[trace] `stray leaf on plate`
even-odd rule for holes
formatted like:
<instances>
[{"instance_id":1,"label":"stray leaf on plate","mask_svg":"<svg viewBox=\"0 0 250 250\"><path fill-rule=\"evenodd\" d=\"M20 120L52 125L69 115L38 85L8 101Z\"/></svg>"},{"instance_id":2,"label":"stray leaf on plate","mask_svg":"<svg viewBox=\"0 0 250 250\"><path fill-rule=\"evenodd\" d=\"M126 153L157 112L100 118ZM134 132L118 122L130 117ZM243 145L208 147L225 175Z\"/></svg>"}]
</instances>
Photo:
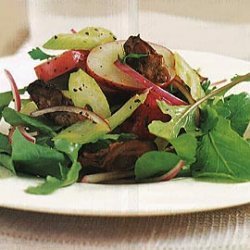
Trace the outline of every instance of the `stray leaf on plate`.
<instances>
[{"instance_id":1,"label":"stray leaf on plate","mask_svg":"<svg viewBox=\"0 0 250 250\"><path fill-rule=\"evenodd\" d=\"M41 60L48 59L56 56L47 54L44 52L38 47L35 48L34 48L30 51L28 53L32 59L37 60Z\"/></svg>"}]
</instances>

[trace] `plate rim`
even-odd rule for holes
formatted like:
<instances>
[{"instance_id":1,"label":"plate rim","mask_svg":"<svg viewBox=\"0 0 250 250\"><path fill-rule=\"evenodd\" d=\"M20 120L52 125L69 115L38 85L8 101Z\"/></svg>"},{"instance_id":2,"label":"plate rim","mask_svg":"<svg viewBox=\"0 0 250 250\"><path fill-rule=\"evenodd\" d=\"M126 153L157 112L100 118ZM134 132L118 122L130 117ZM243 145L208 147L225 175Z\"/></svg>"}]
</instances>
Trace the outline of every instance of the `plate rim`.
<instances>
[{"instance_id":1,"label":"plate rim","mask_svg":"<svg viewBox=\"0 0 250 250\"><path fill-rule=\"evenodd\" d=\"M100 213L97 213L94 209L93 211L77 209L72 213L72 210L58 210L55 208L36 207L25 206L25 203L18 206L14 206L10 204L3 204L0 200L0 207L4 208L17 210L21 211L25 211L41 213L53 214L64 215L83 216L112 217L140 217L155 216L174 215L194 213L201 212L218 210L250 204L250 197L249 200L243 201L236 204L220 204L216 206L210 207L201 207L203 208L195 207L186 207L173 211L161 209L133 211L129 210L125 210L117 211L119 210L112 211L114 210L104 210ZM250 62L242 59L210 52L204 51L200 51L177 49L172 50L180 53L184 53L200 55L205 55L207 54L211 56L221 57L225 60L233 60L239 62L237 63L245 64L250 66ZM18 56L22 56L27 54L23 52L17 54L5 57L0 57L0 62L6 60L6 59L10 60L15 58Z\"/></svg>"}]
</instances>

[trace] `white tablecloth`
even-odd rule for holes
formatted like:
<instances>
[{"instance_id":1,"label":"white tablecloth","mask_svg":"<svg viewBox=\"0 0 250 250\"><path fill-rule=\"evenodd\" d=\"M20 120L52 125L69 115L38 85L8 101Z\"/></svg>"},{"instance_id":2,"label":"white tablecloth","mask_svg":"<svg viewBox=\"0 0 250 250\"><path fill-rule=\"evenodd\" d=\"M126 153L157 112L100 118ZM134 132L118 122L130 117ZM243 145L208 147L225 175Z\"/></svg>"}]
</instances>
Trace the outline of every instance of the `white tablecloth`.
<instances>
[{"instance_id":1,"label":"white tablecloth","mask_svg":"<svg viewBox=\"0 0 250 250\"><path fill-rule=\"evenodd\" d=\"M173 250L178 249L225 249L246 250L250 249L250 204L238 207L208 212L182 215L158 217L130 218L84 217L53 215L18 211L0 208L0 249L7 250L16 250L23 249L27 250L48 249L116 249L150 249L169 249Z\"/></svg>"}]
</instances>

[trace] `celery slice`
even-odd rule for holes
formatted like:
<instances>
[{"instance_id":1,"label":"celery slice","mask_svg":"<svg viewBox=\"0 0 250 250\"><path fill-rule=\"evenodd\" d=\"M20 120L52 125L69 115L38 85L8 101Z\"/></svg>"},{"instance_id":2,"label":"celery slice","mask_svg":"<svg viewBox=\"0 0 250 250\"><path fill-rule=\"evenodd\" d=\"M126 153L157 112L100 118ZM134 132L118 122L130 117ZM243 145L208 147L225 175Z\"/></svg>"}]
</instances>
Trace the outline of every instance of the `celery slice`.
<instances>
[{"instance_id":1,"label":"celery slice","mask_svg":"<svg viewBox=\"0 0 250 250\"><path fill-rule=\"evenodd\" d=\"M194 69L192 69L190 65L177 53L174 54L175 62L175 66L176 74L183 80L186 85L190 87L192 97L196 100L197 100L204 96L205 94L201 86L200 79L199 75L198 75Z\"/></svg>"},{"instance_id":2,"label":"celery slice","mask_svg":"<svg viewBox=\"0 0 250 250\"><path fill-rule=\"evenodd\" d=\"M112 32L103 28L88 27L84 29L77 33L67 34L59 34L54 36L46 42L43 46L44 48L49 49L58 50L77 49L90 50L95 47L102 44L114 41L116 39Z\"/></svg>"},{"instance_id":3,"label":"celery slice","mask_svg":"<svg viewBox=\"0 0 250 250\"><path fill-rule=\"evenodd\" d=\"M83 107L87 105L88 105L92 108L93 112L94 112L104 118L109 117L110 117L111 113L110 111L108 102L106 98L101 89L94 79L82 70L80 68L77 72L71 73L69 80L69 93L72 100L75 106L84 108Z\"/></svg>"},{"instance_id":4,"label":"celery slice","mask_svg":"<svg viewBox=\"0 0 250 250\"><path fill-rule=\"evenodd\" d=\"M93 123L92 121L88 120L74 124L64 130L52 139L55 141L59 139L64 139L72 143L85 144L96 141L104 135L108 133L124 122L127 118L131 116L134 111L145 101L148 93L147 91L139 95L137 94L131 98L114 114L101 123Z\"/></svg>"}]
</instances>

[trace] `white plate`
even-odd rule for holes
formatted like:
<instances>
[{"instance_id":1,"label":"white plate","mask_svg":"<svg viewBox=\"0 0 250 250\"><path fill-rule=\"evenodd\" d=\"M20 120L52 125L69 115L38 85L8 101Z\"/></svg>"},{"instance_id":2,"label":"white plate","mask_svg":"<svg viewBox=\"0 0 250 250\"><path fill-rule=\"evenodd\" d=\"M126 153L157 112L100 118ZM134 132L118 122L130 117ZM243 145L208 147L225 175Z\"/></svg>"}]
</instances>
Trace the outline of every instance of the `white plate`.
<instances>
[{"instance_id":1,"label":"white plate","mask_svg":"<svg viewBox=\"0 0 250 250\"><path fill-rule=\"evenodd\" d=\"M25 188L38 182L36 179L31 179L13 177L0 180L0 206L17 209L52 213L78 215L111 216L135 216L175 214L208 210L223 208L249 203L250 201L250 183L228 184L196 181L190 178L173 180L168 182L162 183L131 185L110 185L78 184L59 190L52 195L42 196L30 195L24 192ZM181 51L180 52L194 68L201 68L203 74L208 76L213 81L229 78L236 74L242 74L250 71L250 63L240 60L208 53L201 52ZM20 87L26 85L35 78L32 67L36 63L29 59L26 54L21 54L13 57L4 58L0 59L0 69L7 68L13 73ZM0 74L0 91L2 92L9 89L6 79ZM246 91L250 92L249 84L244 83L233 90L235 92Z\"/></svg>"}]
</instances>

